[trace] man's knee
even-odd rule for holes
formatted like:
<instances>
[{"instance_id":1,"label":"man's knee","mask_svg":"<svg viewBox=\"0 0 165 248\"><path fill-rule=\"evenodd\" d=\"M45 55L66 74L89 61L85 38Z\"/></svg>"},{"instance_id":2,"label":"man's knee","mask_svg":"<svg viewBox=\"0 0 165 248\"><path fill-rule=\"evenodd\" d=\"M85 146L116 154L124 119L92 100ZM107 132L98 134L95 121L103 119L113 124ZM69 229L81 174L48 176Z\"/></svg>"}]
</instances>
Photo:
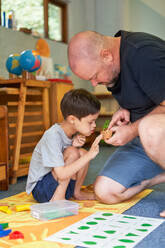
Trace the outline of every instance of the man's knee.
<instances>
[{"instance_id":1,"label":"man's knee","mask_svg":"<svg viewBox=\"0 0 165 248\"><path fill-rule=\"evenodd\" d=\"M140 138L143 140L150 140L155 133L154 127L153 124L153 120L152 116L147 116L149 117L146 117L143 119L141 121L138 128Z\"/></svg>"},{"instance_id":2,"label":"man's knee","mask_svg":"<svg viewBox=\"0 0 165 248\"><path fill-rule=\"evenodd\" d=\"M102 176L98 176L96 180L94 186L94 191L96 196L98 200L99 201L106 204L113 204L118 203L122 201L121 197L121 193L124 187L122 185L121 187L119 186L120 184L111 179L107 177ZM117 188L116 186L117 184Z\"/></svg>"},{"instance_id":3,"label":"man's knee","mask_svg":"<svg viewBox=\"0 0 165 248\"><path fill-rule=\"evenodd\" d=\"M165 118L161 115L158 115L154 114L156 115L151 115L144 118L142 120L139 125L138 129L140 138L143 145L146 150L151 149L157 148L159 145L163 137L164 140L165 134ZM163 117L163 119L161 118Z\"/></svg>"}]
</instances>

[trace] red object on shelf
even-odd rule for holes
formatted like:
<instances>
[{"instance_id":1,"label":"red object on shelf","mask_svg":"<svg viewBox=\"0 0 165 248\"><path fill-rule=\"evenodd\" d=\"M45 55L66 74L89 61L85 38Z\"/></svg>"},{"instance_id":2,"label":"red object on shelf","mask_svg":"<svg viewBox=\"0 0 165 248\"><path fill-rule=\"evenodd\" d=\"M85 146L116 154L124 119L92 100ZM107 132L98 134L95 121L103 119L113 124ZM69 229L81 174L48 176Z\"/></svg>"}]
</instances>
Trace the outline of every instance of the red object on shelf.
<instances>
[{"instance_id":1,"label":"red object on shelf","mask_svg":"<svg viewBox=\"0 0 165 248\"><path fill-rule=\"evenodd\" d=\"M9 239L24 239L24 237L23 233L22 233L18 231L15 231L9 234Z\"/></svg>"},{"instance_id":2,"label":"red object on shelf","mask_svg":"<svg viewBox=\"0 0 165 248\"><path fill-rule=\"evenodd\" d=\"M61 79L53 78L55 79L47 79L48 81L55 82L60 82L72 84L72 81L71 80Z\"/></svg>"}]
</instances>

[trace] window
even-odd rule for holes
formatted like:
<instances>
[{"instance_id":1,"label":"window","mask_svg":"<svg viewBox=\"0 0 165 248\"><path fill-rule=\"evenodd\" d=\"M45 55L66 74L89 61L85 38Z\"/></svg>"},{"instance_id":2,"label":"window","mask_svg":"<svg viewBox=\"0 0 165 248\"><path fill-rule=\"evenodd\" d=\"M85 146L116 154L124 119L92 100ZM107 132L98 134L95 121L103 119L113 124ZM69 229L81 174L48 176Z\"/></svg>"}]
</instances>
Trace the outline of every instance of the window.
<instances>
[{"instance_id":1,"label":"window","mask_svg":"<svg viewBox=\"0 0 165 248\"><path fill-rule=\"evenodd\" d=\"M1 25L6 27L10 27L12 18L12 28L19 31L22 27L30 32L31 29L33 33L41 35L41 36L59 41L67 42L67 2L63 0L27 0L14 0L14 5L12 0L0 0L1 12L0 10L1 16Z\"/></svg>"}]
</instances>

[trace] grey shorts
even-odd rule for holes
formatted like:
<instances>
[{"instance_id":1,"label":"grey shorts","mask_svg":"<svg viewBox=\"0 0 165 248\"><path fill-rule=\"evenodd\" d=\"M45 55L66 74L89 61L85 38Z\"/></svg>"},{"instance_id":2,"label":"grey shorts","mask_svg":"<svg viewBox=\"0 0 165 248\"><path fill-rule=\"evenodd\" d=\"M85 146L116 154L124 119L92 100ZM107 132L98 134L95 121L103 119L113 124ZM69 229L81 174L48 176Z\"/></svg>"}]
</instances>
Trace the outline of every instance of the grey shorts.
<instances>
[{"instance_id":1,"label":"grey shorts","mask_svg":"<svg viewBox=\"0 0 165 248\"><path fill-rule=\"evenodd\" d=\"M103 168L100 172L99 175L108 177L116 181L121 184L125 187L128 188L132 186L140 184L143 180L152 178L159 174L163 172L165 172L162 168L152 161L146 154L140 142L140 140L138 137L133 140L125 145L118 148L117 149L109 158L106 162Z\"/></svg>"}]
</instances>

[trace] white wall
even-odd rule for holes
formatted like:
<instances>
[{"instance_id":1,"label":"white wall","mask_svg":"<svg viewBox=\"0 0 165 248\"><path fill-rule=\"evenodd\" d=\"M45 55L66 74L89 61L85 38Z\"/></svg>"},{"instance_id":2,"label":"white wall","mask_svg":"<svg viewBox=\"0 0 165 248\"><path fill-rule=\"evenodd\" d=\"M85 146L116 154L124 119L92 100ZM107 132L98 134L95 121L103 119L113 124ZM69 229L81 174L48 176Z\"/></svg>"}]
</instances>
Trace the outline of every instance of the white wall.
<instances>
[{"instance_id":1,"label":"white wall","mask_svg":"<svg viewBox=\"0 0 165 248\"><path fill-rule=\"evenodd\" d=\"M96 31L97 31L105 35L114 35L118 30L126 28L127 30L129 27L129 0L96 0L96 17L97 15L96 22Z\"/></svg>"},{"instance_id":2,"label":"white wall","mask_svg":"<svg viewBox=\"0 0 165 248\"><path fill-rule=\"evenodd\" d=\"M134 1L130 1L130 30L135 31L141 31L151 33L165 39L165 1L163 0L150 1L144 0L132 0Z\"/></svg>"},{"instance_id":3,"label":"white wall","mask_svg":"<svg viewBox=\"0 0 165 248\"><path fill-rule=\"evenodd\" d=\"M89 30L95 30L95 12L96 14L95 7L95 0L71 0L71 2L69 5L69 39L75 34L82 31ZM93 88L91 85L91 83L80 79L77 76L73 75L72 74L73 82L74 82L76 87L79 88L81 87L89 90L93 90Z\"/></svg>"},{"instance_id":4,"label":"white wall","mask_svg":"<svg viewBox=\"0 0 165 248\"><path fill-rule=\"evenodd\" d=\"M165 0L96 0L96 31L100 32L106 35L114 35L118 30L122 29L134 31L139 31L151 33L156 35L164 39L165 39Z\"/></svg>"}]
</instances>

